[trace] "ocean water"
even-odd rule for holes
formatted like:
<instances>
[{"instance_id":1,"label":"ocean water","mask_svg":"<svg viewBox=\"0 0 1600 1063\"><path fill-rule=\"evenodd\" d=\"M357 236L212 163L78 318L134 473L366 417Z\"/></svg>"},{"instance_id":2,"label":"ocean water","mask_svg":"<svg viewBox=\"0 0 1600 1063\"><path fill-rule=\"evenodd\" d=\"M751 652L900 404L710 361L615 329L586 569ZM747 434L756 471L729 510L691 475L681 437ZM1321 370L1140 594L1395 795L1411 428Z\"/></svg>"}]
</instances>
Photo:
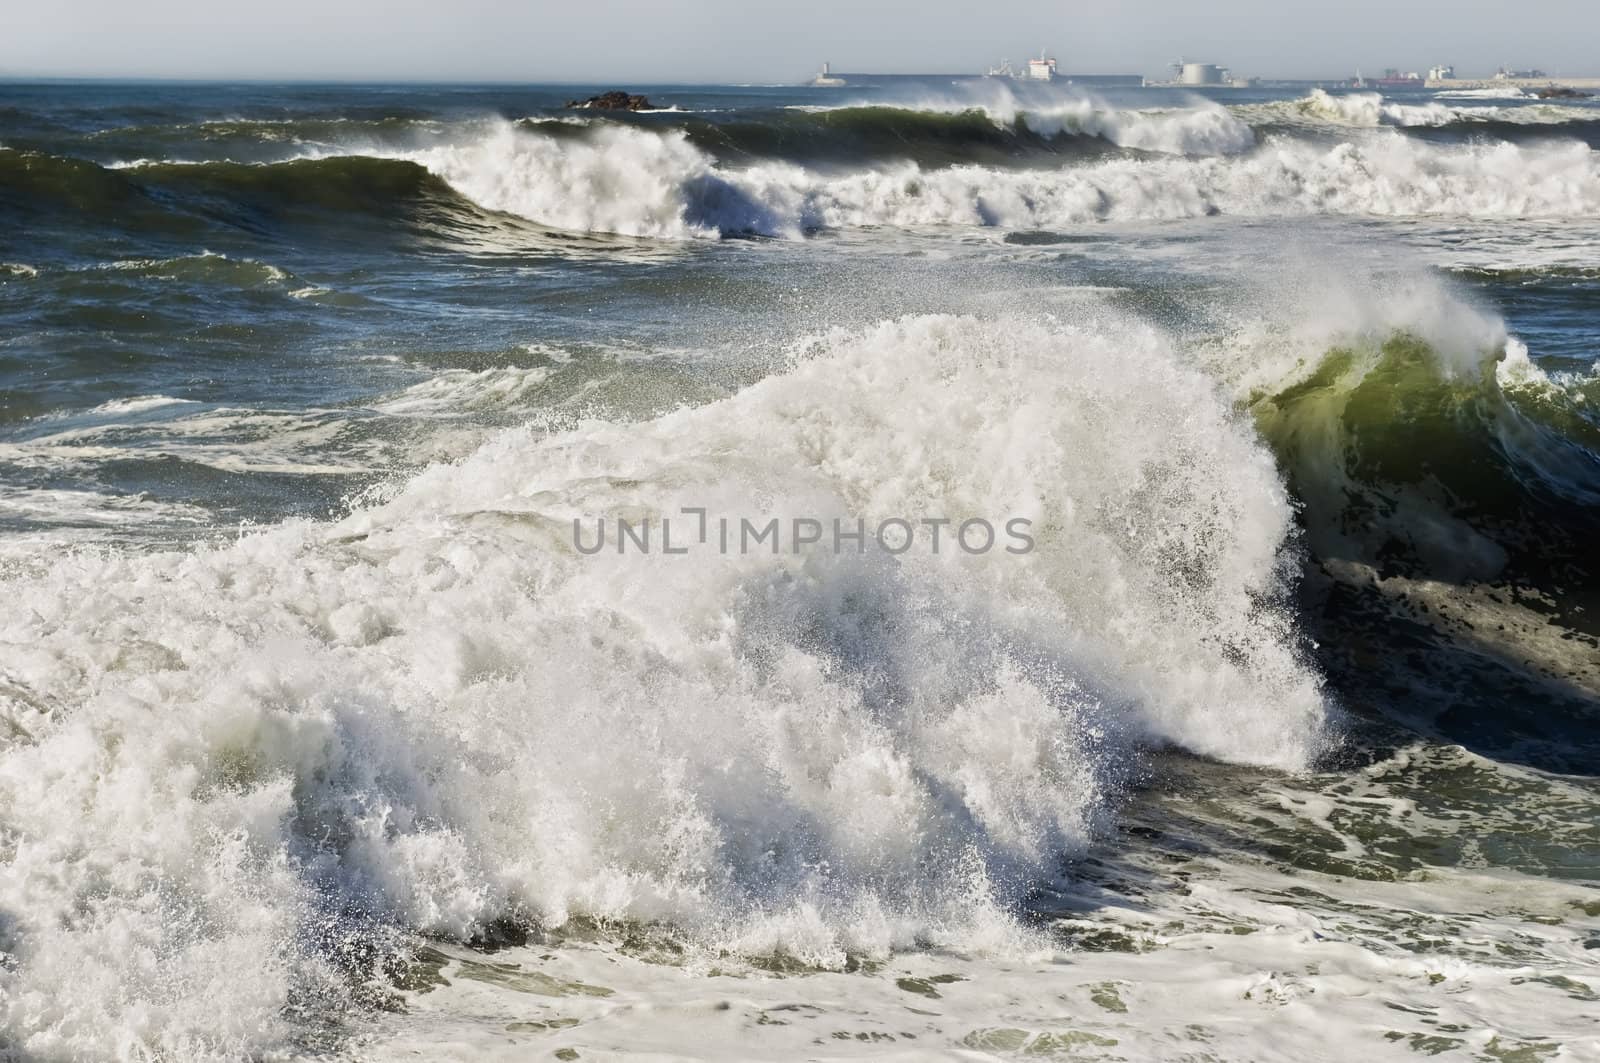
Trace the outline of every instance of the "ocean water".
<instances>
[{"instance_id":1,"label":"ocean water","mask_svg":"<svg viewBox=\"0 0 1600 1063\"><path fill-rule=\"evenodd\" d=\"M0 1052L14 1059L1355 1059L1600 1059L1600 102L1437 94L1131 90L924 81L863 88L640 86L662 109L614 116L562 107L602 87L0 83L0 955ZM1031 551L838 548L826 541L753 550L582 550L581 528L684 518L685 509L722 521L1026 520Z\"/></svg>"}]
</instances>

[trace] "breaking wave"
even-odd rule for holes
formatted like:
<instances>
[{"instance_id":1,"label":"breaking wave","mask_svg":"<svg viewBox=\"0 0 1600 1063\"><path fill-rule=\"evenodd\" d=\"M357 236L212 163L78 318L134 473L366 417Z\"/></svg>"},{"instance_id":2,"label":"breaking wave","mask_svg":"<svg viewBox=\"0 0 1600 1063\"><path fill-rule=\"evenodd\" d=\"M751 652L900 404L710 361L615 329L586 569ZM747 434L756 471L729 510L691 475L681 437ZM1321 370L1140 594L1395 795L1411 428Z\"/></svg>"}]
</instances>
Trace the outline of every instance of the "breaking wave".
<instances>
[{"instance_id":1,"label":"breaking wave","mask_svg":"<svg viewBox=\"0 0 1600 1063\"><path fill-rule=\"evenodd\" d=\"M1325 705L1288 613L1292 511L1269 454L1223 398L1158 335L1135 325L1089 331L935 316L815 338L787 370L725 400L632 426L594 423L553 435L510 429L460 463L431 469L334 523L293 522L220 547L142 556L68 554L34 577L8 576L0 698L0 800L9 857L0 870L7 966L0 968L0 1012L18 1047L40 1055L108 1055L131 1043L188 1058L261 1054L298 1018L332 1008L377 977L384 930L468 939L503 925L559 926L580 919L661 925L694 946L830 966L924 943L1006 951L1028 939L1011 916L1024 892L1085 847L1150 745L1174 743L1223 760L1301 769L1326 743ZM788 553L578 556L570 537L574 517L676 515L685 505L743 514L754 497L781 515L1027 516L1041 545L1032 555Z\"/></svg>"},{"instance_id":2,"label":"breaking wave","mask_svg":"<svg viewBox=\"0 0 1600 1063\"><path fill-rule=\"evenodd\" d=\"M594 130L582 139L555 141L509 128L466 146L432 149L409 156L478 204L560 228L599 230L637 236L698 237L744 234L794 238L814 229L871 226L991 225L1012 228L1046 228L1104 221L1166 220L1210 215L1285 216L1316 214L1573 217L1600 214L1600 162L1584 145L1431 145L1400 137L1329 147L1286 138L1272 140L1247 155L1222 158L1121 159L1053 170L1000 170L969 165L930 169L904 163L838 174L770 161L737 169L720 167L681 136L617 126Z\"/></svg>"},{"instance_id":3,"label":"breaking wave","mask_svg":"<svg viewBox=\"0 0 1600 1063\"><path fill-rule=\"evenodd\" d=\"M1504 86L1473 89L1447 90L1434 93L1435 99L1526 99L1531 95L1517 86Z\"/></svg>"},{"instance_id":4,"label":"breaking wave","mask_svg":"<svg viewBox=\"0 0 1600 1063\"><path fill-rule=\"evenodd\" d=\"M1432 101L1418 104L1387 101L1378 93L1333 94L1314 88L1308 96L1294 101L1243 106L1237 110L1253 121L1263 123L1286 120L1305 119L1345 126L1419 128L1551 127L1555 130L1575 124L1600 122L1600 111L1590 108L1553 104L1533 103L1516 106L1460 106ZM1502 97L1466 97L1488 99Z\"/></svg>"},{"instance_id":5,"label":"breaking wave","mask_svg":"<svg viewBox=\"0 0 1600 1063\"><path fill-rule=\"evenodd\" d=\"M1170 220L1217 214L1263 217L1319 214L1560 218L1600 216L1600 157L1579 141L1434 143L1390 132L1336 144L1276 134L1257 144L1250 128L1220 108L1165 115L1105 113L1082 100L1050 111L1016 115L1009 134L992 113L930 114L884 107L804 115L805 121L837 120L861 134L908 122L934 141L953 136L950 158L967 157L982 138L1090 138L1156 153L1103 152L1045 166L926 164L906 160L812 166L774 156L710 151L696 141L712 134L610 121L559 126L501 121L476 123L474 135L417 148L321 152L280 162L141 163L112 170L83 160L0 149L0 173L11 185L0 208L96 215L115 225L201 237L219 216L248 225L325 226L329 218L434 237L486 238L515 217L548 229L676 239L750 235L794 239L816 229L969 225L1032 229L1111 221ZM1370 97L1319 96L1293 105L1376 122L1390 106Z\"/></svg>"},{"instance_id":6,"label":"breaking wave","mask_svg":"<svg viewBox=\"0 0 1600 1063\"><path fill-rule=\"evenodd\" d=\"M1247 359L1241 397L1276 456L1297 502L1311 564L1304 620L1328 652L1321 656L1342 696L1362 700L1441 740L1556 771L1591 772L1600 751L1595 739L1600 699L1600 628L1593 619L1600 583L1592 545L1600 534L1600 381L1593 372L1542 370L1499 318L1458 302L1443 287L1410 285L1363 296L1350 321L1284 364L1298 345L1285 336L1269 343L1281 364L1260 374L1261 357ZM1408 690L1397 708L1392 683Z\"/></svg>"},{"instance_id":7,"label":"breaking wave","mask_svg":"<svg viewBox=\"0 0 1600 1063\"><path fill-rule=\"evenodd\" d=\"M916 120L949 124L961 120L985 122L990 129L1022 129L1042 138L1094 137L1123 148L1177 155L1215 155L1240 153L1256 143L1252 129L1224 107L1213 105L1163 109L1120 109L1088 96L1032 101L1020 99L1008 90L996 90L975 99L970 95L947 99L920 99L913 103L894 105L792 108L826 121L916 116Z\"/></svg>"}]
</instances>

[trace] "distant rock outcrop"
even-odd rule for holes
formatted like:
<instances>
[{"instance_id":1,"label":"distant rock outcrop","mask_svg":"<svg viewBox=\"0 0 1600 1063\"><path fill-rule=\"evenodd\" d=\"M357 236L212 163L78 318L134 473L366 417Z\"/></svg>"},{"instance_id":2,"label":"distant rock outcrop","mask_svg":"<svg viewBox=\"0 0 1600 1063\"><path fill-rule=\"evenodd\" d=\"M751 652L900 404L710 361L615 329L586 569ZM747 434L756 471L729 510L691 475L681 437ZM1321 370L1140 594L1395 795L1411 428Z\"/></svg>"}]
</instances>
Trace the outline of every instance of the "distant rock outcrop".
<instances>
[{"instance_id":1,"label":"distant rock outcrop","mask_svg":"<svg viewBox=\"0 0 1600 1063\"><path fill-rule=\"evenodd\" d=\"M1589 98L1590 94L1564 87L1549 87L1539 91L1538 96L1542 99L1578 99Z\"/></svg>"},{"instance_id":2,"label":"distant rock outcrop","mask_svg":"<svg viewBox=\"0 0 1600 1063\"><path fill-rule=\"evenodd\" d=\"M643 95L632 95L622 91L614 90L580 101L574 100L568 101L566 107L581 109L616 110L638 111L659 109Z\"/></svg>"}]
</instances>

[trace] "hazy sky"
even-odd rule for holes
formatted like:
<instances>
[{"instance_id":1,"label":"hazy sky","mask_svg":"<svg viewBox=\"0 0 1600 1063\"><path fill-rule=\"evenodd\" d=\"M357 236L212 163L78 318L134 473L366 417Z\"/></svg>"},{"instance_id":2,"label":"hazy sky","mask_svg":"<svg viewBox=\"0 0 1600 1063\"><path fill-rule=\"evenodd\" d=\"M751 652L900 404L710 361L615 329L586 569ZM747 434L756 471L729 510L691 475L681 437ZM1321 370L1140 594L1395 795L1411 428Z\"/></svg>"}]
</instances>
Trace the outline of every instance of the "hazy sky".
<instances>
[{"instance_id":1,"label":"hazy sky","mask_svg":"<svg viewBox=\"0 0 1600 1063\"><path fill-rule=\"evenodd\" d=\"M1039 0L811 0L805 3L764 3L756 0L113 0L19 0L8 5L0 35L0 75L446 79L588 82L622 86L657 81L790 81L802 79L826 58L839 70L898 72L978 71L1003 57L1017 61L1047 46L1067 71L1157 74L1178 55L1228 65L1239 75L1323 77L1453 62L1462 76L1486 75L1502 64L1600 76L1600 0L1449 0L1149 0L1136 4L1072 4Z\"/></svg>"}]
</instances>

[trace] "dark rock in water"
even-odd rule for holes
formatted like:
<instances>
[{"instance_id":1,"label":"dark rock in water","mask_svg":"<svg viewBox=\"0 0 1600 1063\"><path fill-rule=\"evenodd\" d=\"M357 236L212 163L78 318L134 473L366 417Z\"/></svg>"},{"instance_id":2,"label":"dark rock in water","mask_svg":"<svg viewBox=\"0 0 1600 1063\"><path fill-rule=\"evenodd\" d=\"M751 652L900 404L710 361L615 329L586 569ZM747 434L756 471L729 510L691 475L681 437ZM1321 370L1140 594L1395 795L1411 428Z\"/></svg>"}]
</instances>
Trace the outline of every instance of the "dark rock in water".
<instances>
[{"instance_id":1,"label":"dark rock in water","mask_svg":"<svg viewBox=\"0 0 1600 1063\"><path fill-rule=\"evenodd\" d=\"M1538 96L1542 99L1580 99L1589 98L1591 94L1564 87L1550 87L1539 91Z\"/></svg>"},{"instance_id":2,"label":"dark rock in water","mask_svg":"<svg viewBox=\"0 0 1600 1063\"><path fill-rule=\"evenodd\" d=\"M580 101L575 100L569 101L566 106L570 108L587 109L640 111L658 109L647 97L614 90Z\"/></svg>"}]
</instances>

